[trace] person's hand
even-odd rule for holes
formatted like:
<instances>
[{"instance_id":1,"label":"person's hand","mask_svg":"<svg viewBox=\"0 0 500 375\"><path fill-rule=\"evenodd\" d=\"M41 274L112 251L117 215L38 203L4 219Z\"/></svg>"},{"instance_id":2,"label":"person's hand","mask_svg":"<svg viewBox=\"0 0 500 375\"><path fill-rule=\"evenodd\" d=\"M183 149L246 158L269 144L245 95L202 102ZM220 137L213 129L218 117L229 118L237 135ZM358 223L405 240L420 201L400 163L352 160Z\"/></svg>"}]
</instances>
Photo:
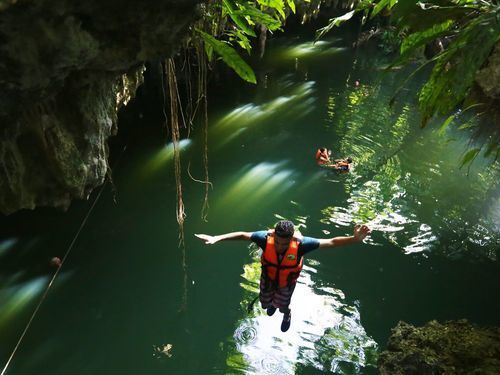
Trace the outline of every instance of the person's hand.
<instances>
[{"instance_id":1,"label":"person's hand","mask_svg":"<svg viewBox=\"0 0 500 375\"><path fill-rule=\"evenodd\" d=\"M358 241L362 241L367 235L371 233L371 230L368 226L363 224L363 225L357 224L354 229L354 235L353 233L354 238Z\"/></svg>"},{"instance_id":2,"label":"person's hand","mask_svg":"<svg viewBox=\"0 0 500 375\"><path fill-rule=\"evenodd\" d=\"M195 236L201 239L206 244L213 244L217 242L218 241L217 236L213 236L204 234L195 234Z\"/></svg>"}]
</instances>

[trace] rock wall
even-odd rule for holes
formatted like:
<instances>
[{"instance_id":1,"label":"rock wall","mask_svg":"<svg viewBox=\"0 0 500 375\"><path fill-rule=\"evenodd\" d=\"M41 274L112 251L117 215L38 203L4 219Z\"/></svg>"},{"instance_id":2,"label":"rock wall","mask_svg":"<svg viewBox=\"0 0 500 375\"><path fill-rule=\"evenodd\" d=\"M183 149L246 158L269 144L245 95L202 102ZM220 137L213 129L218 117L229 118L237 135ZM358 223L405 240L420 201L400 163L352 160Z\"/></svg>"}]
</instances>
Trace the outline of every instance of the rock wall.
<instances>
[{"instance_id":1,"label":"rock wall","mask_svg":"<svg viewBox=\"0 0 500 375\"><path fill-rule=\"evenodd\" d=\"M378 362L380 373L384 375L400 375L475 374L492 375L500 374L500 328L481 328L471 325L465 320L445 322L443 325L433 320L422 327L416 327L400 321L393 330L387 346L387 350L381 353Z\"/></svg>"},{"instance_id":2,"label":"rock wall","mask_svg":"<svg viewBox=\"0 0 500 375\"><path fill-rule=\"evenodd\" d=\"M482 90L485 95L491 99L500 100L500 43L497 43L492 53L489 57L486 66L479 70L476 76L476 82Z\"/></svg>"},{"instance_id":3,"label":"rock wall","mask_svg":"<svg viewBox=\"0 0 500 375\"><path fill-rule=\"evenodd\" d=\"M102 184L108 169L107 162L108 157L107 138L116 133L116 116L118 108L128 100L140 83L144 61L172 56L189 33L189 26L197 16L197 0L180 1L170 0L158 0L147 2L108 0L88 0L80 2L69 0L2 0L0 4L0 127L0 212L8 214L20 209L47 205L66 209L74 198L85 198L96 187Z\"/></svg>"}]
</instances>

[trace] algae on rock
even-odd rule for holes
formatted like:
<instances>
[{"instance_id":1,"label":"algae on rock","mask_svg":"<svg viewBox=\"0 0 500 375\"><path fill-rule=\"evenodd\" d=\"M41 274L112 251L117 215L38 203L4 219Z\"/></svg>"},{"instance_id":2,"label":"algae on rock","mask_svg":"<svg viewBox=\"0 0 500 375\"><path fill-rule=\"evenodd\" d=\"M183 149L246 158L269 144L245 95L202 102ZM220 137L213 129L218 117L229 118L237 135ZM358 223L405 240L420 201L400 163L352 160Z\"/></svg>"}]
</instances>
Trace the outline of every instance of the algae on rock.
<instances>
[{"instance_id":1,"label":"algae on rock","mask_svg":"<svg viewBox=\"0 0 500 375\"><path fill-rule=\"evenodd\" d=\"M473 325L464 320L452 321L441 324L434 320L421 327L415 327L402 321L393 329L385 351L380 354L378 364L381 374L394 375L402 374L406 375L445 374L478 374L491 375L500 373L500 329L496 327L482 328Z\"/></svg>"}]
</instances>

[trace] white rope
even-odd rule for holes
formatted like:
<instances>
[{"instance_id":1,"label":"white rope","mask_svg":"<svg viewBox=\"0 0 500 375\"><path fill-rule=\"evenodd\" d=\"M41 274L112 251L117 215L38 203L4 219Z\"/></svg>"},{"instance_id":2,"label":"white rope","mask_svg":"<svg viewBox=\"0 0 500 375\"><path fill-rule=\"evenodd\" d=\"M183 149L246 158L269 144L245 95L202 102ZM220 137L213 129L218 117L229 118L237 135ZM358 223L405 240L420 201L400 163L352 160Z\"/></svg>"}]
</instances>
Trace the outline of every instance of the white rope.
<instances>
[{"instance_id":1,"label":"white rope","mask_svg":"<svg viewBox=\"0 0 500 375\"><path fill-rule=\"evenodd\" d=\"M41 306L60 271L65 261L77 240L80 233L84 227L90 215L102 193L106 185L107 181L105 181L93 203L82 222L77 232L67 250L62 260L60 265L54 274L49 283L46 289L28 322L16 345L11 354L2 371L0 375L5 375L8 368L23 339L26 334L40 307Z\"/></svg>"}]
</instances>

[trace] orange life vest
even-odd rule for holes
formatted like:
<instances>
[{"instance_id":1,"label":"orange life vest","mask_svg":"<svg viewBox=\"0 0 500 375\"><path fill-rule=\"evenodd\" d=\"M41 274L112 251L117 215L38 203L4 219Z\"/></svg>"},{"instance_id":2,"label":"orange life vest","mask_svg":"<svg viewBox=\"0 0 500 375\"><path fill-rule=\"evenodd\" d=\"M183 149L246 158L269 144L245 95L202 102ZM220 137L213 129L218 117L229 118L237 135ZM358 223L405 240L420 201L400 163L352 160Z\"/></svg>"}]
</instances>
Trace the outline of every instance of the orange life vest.
<instances>
[{"instance_id":1,"label":"orange life vest","mask_svg":"<svg viewBox=\"0 0 500 375\"><path fill-rule=\"evenodd\" d=\"M302 269L303 263L303 256L298 260L298 250L299 242L294 238L291 240L288 248L284 254L280 263L278 257L274 243L274 235L269 234L267 238L266 246L261 257L262 271L271 282L275 283L278 287L282 288L295 283Z\"/></svg>"},{"instance_id":2,"label":"orange life vest","mask_svg":"<svg viewBox=\"0 0 500 375\"><path fill-rule=\"evenodd\" d=\"M337 170L343 172L348 172L350 168L350 167L349 163L342 161L337 163Z\"/></svg>"}]
</instances>

